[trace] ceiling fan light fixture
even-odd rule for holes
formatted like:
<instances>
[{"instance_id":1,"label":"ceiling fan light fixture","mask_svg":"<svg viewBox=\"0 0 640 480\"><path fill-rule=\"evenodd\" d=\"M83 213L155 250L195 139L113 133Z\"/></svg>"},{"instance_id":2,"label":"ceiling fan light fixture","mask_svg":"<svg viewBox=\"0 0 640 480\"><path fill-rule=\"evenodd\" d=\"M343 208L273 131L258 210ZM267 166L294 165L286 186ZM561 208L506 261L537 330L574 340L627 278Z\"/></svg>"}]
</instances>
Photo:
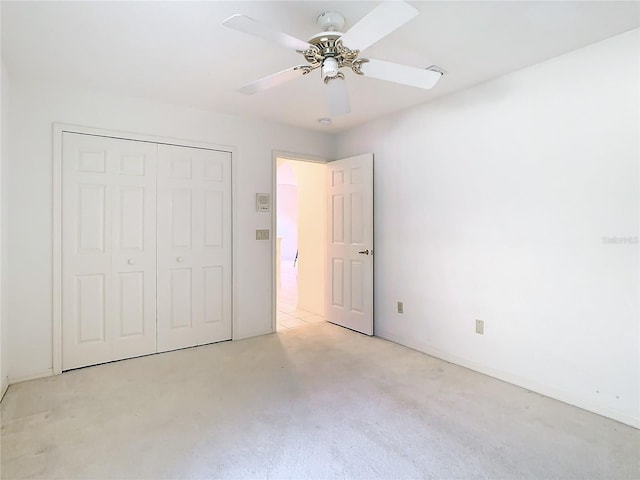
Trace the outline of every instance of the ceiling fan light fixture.
<instances>
[{"instance_id":1,"label":"ceiling fan light fixture","mask_svg":"<svg viewBox=\"0 0 640 480\"><path fill-rule=\"evenodd\" d=\"M331 57L326 57L323 62L321 71L323 80L328 77L333 78L338 75L339 66L338 62L335 58Z\"/></svg>"}]
</instances>

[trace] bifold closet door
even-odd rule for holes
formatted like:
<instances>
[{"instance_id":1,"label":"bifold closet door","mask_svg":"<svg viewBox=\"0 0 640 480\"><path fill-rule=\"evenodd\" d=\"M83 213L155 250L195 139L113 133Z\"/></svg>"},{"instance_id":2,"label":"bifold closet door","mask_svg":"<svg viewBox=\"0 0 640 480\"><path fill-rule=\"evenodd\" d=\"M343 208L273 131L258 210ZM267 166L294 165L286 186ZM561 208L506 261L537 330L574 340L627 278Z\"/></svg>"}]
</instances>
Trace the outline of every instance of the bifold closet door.
<instances>
[{"instance_id":1,"label":"bifold closet door","mask_svg":"<svg viewBox=\"0 0 640 480\"><path fill-rule=\"evenodd\" d=\"M164 145L158 145L158 212L157 216L158 276L158 351L165 351L231 339L231 281L231 238L231 153L204 149Z\"/></svg>"},{"instance_id":2,"label":"bifold closet door","mask_svg":"<svg viewBox=\"0 0 640 480\"><path fill-rule=\"evenodd\" d=\"M62 314L63 370L156 352L156 144L71 133L63 133L62 184Z\"/></svg>"}]
</instances>

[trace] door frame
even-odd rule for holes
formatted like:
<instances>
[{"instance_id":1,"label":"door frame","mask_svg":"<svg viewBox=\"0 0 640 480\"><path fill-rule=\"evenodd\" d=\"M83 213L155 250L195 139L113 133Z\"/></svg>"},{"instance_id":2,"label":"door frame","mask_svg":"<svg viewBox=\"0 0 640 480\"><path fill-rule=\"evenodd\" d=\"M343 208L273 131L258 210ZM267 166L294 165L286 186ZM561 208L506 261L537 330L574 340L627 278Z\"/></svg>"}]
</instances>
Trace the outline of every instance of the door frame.
<instances>
[{"instance_id":1,"label":"door frame","mask_svg":"<svg viewBox=\"0 0 640 480\"><path fill-rule=\"evenodd\" d=\"M234 214L234 208L237 192L236 184L237 176L237 148L233 146L193 140L188 140L92 127L54 122L52 136L53 141L52 190L52 207L53 221L52 228L53 238L52 249L53 253L52 270L52 357L53 375L62 374L62 139L64 133L73 133L161 144L225 151L231 153L231 206L232 230L231 234L232 266L232 280L231 284L232 294L232 341L237 330L236 308L237 300L237 273L236 250L233 245L237 230L237 220Z\"/></svg>"},{"instance_id":2,"label":"door frame","mask_svg":"<svg viewBox=\"0 0 640 480\"><path fill-rule=\"evenodd\" d=\"M330 163L332 160L322 157L279 150L272 150L272 192L271 239L271 273L272 307L271 312L272 320L271 325L273 334L277 331L277 264L276 265L277 249L277 161L279 158L287 160L326 164Z\"/></svg>"}]
</instances>

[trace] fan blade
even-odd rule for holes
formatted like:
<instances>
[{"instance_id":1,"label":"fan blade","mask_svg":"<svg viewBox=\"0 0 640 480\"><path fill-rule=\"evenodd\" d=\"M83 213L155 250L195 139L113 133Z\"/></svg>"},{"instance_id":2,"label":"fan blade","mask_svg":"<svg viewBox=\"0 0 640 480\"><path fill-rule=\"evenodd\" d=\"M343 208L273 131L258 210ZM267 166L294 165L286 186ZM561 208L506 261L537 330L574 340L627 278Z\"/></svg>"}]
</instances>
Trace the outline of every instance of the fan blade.
<instances>
[{"instance_id":1,"label":"fan blade","mask_svg":"<svg viewBox=\"0 0 640 480\"><path fill-rule=\"evenodd\" d=\"M431 89L442 76L441 72L388 62L379 60L370 59L366 62L362 62L361 69L365 76L402 84L425 89Z\"/></svg>"},{"instance_id":2,"label":"fan blade","mask_svg":"<svg viewBox=\"0 0 640 480\"><path fill-rule=\"evenodd\" d=\"M251 95L271 88L301 76L304 74L304 70L297 67L291 67L291 68L284 70L260 79L244 86L237 90L239 92L247 95Z\"/></svg>"},{"instance_id":3,"label":"fan blade","mask_svg":"<svg viewBox=\"0 0 640 480\"><path fill-rule=\"evenodd\" d=\"M334 78L325 86L326 96L330 112L332 116L338 116L350 113L350 105L348 93L345 80L340 78Z\"/></svg>"},{"instance_id":4,"label":"fan blade","mask_svg":"<svg viewBox=\"0 0 640 480\"><path fill-rule=\"evenodd\" d=\"M419 11L407 3L400 1L386 1L377 6L344 34L341 38L343 45L349 49L362 51L380 40L418 15Z\"/></svg>"},{"instance_id":5,"label":"fan blade","mask_svg":"<svg viewBox=\"0 0 640 480\"><path fill-rule=\"evenodd\" d=\"M268 41L274 42L292 50L300 51L304 51L312 47L310 44L294 37L279 31L250 17L240 14L235 14L226 19L221 23L228 27L246 33L259 37Z\"/></svg>"}]
</instances>

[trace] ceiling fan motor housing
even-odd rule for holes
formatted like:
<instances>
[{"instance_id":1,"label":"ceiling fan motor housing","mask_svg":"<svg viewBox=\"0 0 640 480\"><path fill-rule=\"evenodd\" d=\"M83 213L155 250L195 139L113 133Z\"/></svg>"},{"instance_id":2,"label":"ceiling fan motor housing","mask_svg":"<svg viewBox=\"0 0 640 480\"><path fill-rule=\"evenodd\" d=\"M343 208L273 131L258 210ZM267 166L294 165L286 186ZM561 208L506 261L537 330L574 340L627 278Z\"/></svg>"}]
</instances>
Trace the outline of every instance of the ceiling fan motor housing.
<instances>
[{"instance_id":1,"label":"ceiling fan motor housing","mask_svg":"<svg viewBox=\"0 0 640 480\"><path fill-rule=\"evenodd\" d=\"M308 67L309 71L321 67L322 78L326 81L329 79L343 76L337 71L341 68L346 67L351 68L355 73L362 74L361 69L361 65L368 60L357 58L360 52L357 50L351 50L343 45L340 40L343 33L336 31L326 31L317 34L310 38L308 43L312 46L308 50L300 52L305 58L309 65Z\"/></svg>"}]
</instances>

